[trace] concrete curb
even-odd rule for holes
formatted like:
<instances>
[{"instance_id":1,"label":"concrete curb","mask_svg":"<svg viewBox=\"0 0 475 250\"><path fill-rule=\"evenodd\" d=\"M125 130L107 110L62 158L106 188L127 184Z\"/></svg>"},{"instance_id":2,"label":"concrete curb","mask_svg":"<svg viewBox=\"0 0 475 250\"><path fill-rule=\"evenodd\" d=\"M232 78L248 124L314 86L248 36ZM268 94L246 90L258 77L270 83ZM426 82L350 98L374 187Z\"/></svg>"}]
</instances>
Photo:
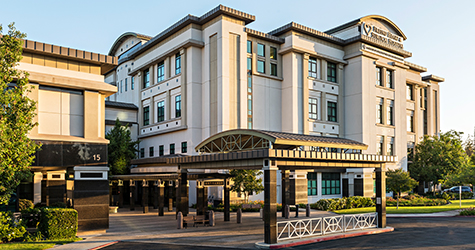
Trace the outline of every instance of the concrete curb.
<instances>
[{"instance_id":1,"label":"concrete curb","mask_svg":"<svg viewBox=\"0 0 475 250\"><path fill-rule=\"evenodd\" d=\"M92 248L88 249L90 250L94 250L101 249L108 246L118 243L120 241L112 241L114 242L109 242L105 244Z\"/></svg>"},{"instance_id":2,"label":"concrete curb","mask_svg":"<svg viewBox=\"0 0 475 250\"><path fill-rule=\"evenodd\" d=\"M343 233L334 235L322 236L309 239L295 241L279 243L275 244L268 244L260 242L255 244L256 248L263 249L277 249L290 247L309 244L331 240L346 238L359 236L366 235L376 234L394 231L394 228L390 227L386 227L386 228L370 230L368 231L359 232Z\"/></svg>"}]
</instances>

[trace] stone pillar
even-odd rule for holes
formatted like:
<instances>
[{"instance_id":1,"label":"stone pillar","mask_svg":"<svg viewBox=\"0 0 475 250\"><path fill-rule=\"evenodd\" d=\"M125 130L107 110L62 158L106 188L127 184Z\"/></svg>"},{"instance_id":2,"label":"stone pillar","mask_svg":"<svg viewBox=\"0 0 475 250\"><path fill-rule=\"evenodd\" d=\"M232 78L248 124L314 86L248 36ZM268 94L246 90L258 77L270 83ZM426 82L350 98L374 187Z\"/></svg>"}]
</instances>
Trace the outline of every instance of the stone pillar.
<instances>
[{"instance_id":1,"label":"stone pillar","mask_svg":"<svg viewBox=\"0 0 475 250\"><path fill-rule=\"evenodd\" d=\"M309 113L308 107L309 98L308 77L308 62L310 54L306 53L303 55L302 74L302 109L303 107L302 114L302 130L303 134L309 134L309 125L308 118L309 118L308 111Z\"/></svg>"},{"instance_id":2,"label":"stone pillar","mask_svg":"<svg viewBox=\"0 0 475 250\"><path fill-rule=\"evenodd\" d=\"M130 181L130 210L133 211L135 210L135 181L131 180Z\"/></svg>"},{"instance_id":3,"label":"stone pillar","mask_svg":"<svg viewBox=\"0 0 475 250\"><path fill-rule=\"evenodd\" d=\"M143 193L142 199L143 207L143 213L148 213L149 209L148 203L149 189L148 181L144 180L142 181Z\"/></svg>"},{"instance_id":4,"label":"stone pillar","mask_svg":"<svg viewBox=\"0 0 475 250\"><path fill-rule=\"evenodd\" d=\"M289 191L290 187L289 176L290 171L288 170L282 170L281 175L282 173L282 217L286 218L286 211L285 207L289 204L290 196Z\"/></svg>"},{"instance_id":5,"label":"stone pillar","mask_svg":"<svg viewBox=\"0 0 475 250\"><path fill-rule=\"evenodd\" d=\"M224 221L230 221L230 211L229 213L230 205L230 186L229 179L225 178L227 179L224 179Z\"/></svg>"},{"instance_id":6,"label":"stone pillar","mask_svg":"<svg viewBox=\"0 0 475 250\"><path fill-rule=\"evenodd\" d=\"M160 180L158 180L157 188L158 204L158 216L164 216L164 182Z\"/></svg>"},{"instance_id":7,"label":"stone pillar","mask_svg":"<svg viewBox=\"0 0 475 250\"><path fill-rule=\"evenodd\" d=\"M169 181L168 184L168 210L169 212L173 211L173 190L174 184L173 186L173 181Z\"/></svg>"},{"instance_id":8,"label":"stone pillar","mask_svg":"<svg viewBox=\"0 0 475 250\"><path fill-rule=\"evenodd\" d=\"M273 162L265 158L264 163L264 200L264 242L267 244L273 244L277 243L277 224L276 226L277 218L277 202L276 177L277 167L274 162Z\"/></svg>"},{"instance_id":9,"label":"stone pillar","mask_svg":"<svg viewBox=\"0 0 475 250\"><path fill-rule=\"evenodd\" d=\"M39 203L41 203L41 182L43 179L43 173L39 172L36 172L35 171L33 180L34 184L33 191L34 193L33 198L33 202L34 204Z\"/></svg>"},{"instance_id":10,"label":"stone pillar","mask_svg":"<svg viewBox=\"0 0 475 250\"><path fill-rule=\"evenodd\" d=\"M122 208L123 206L124 196L123 192L124 193L123 181L122 180L118 180L118 189L119 199L118 204L119 208Z\"/></svg>"},{"instance_id":11,"label":"stone pillar","mask_svg":"<svg viewBox=\"0 0 475 250\"><path fill-rule=\"evenodd\" d=\"M381 167L375 169L376 181L376 209L378 220L378 228L385 228L386 226L386 181L385 168L385 164L381 164Z\"/></svg>"},{"instance_id":12,"label":"stone pillar","mask_svg":"<svg viewBox=\"0 0 475 250\"><path fill-rule=\"evenodd\" d=\"M187 170L179 170L178 175L178 185L179 195L177 198L177 211L181 211L184 217L188 215L188 185L187 174Z\"/></svg>"},{"instance_id":13,"label":"stone pillar","mask_svg":"<svg viewBox=\"0 0 475 250\"><path fill-rule=\"evenodd\" d=\"M197 180L196 183L196 202L197 200L196 213L198 215L203 215L204 213L204 184L203 186L204 182L201 180Z\"/></svg>"}]
</instances>

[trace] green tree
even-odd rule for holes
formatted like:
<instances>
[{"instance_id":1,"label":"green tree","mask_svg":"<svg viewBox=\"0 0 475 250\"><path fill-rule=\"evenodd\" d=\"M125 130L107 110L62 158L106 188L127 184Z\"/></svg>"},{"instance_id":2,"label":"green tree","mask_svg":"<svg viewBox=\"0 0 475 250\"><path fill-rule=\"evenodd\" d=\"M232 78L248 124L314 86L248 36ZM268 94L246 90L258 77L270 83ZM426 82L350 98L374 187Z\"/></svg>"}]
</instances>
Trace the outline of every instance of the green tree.
<instances>
[{"instance_id":1,"label":"green tree","mask_svg":"<svg viewBox=\"0 0 475 250\"><path fill-rule=\"evenodd\" d=\"M463 143L464 149L471 161L471 164L475 164L475 134L473 135L469 135L466 141Z\"/></svg>"},{"instance_id":2,"label":"green tree","mask_svg":"<svg viewBox=\"0 0 475 250\"><path fill-rule=\"evenodd\" d=\"M36 108L36 103L27 96L32 86L28 84L28 73L15 69L22 57L23 38L27 35L16 30L13 23L8 26L9 30L6 34L2 35L3 28L0 24L0 135L0 204L7 204L11 195L22 180L32 175L29 168L34 159L36 150L40 147L38 144L28 138L28 133L38 124L33 122Z\"/></svg>"},{"instance_id":3,"label":"green tree","mask_svg":"<svg viewBox=\"0 0 475 250\"><path fill-rule=\"evenodd\" d=\"M408 172L404 171L401 169L398 169L394 170L390 170L386 173L387 177L386 183L388 190L389 190L396 193L397 195L397 210L399 206L399 200L402 192L410 191L410 190L416 186L417 186L418 182L412 178L410 176Z\"/></svg>"},{"instance_id":4,"label":"green tree","mask_svg":"<svg viewBox=\"0 0 475 250\"><path fill-rule=\"evenodd\" d=\"M262 179L258 176L262 175L262 171L258 170L246 170L234 169L229 172L235 177L230 178L234 183L230 190L236 192L240 194L244 194L246 204L247 203L250 195L254 193L258 194L264 190L262 183Z\"/></svg>"},{"instance_id":5,"label":"green tree","mask_svg":"<svg viewBox=\"0 0 475 250\"><path fill-rule=\"evenodd\" d=\"M108 162L111 174L114 175L118 175L125 174L129 173L130 167L130 161L135 158L138 151L138 147L139 141L132 141L131 136L131 132L126 126L122 126L118 118L117 118L113 129L106 133L106 139L110 140L108 147Z\"/></svg>"},{"instance_id":6,"label":"green tree","mask_svg":"<svg viewBox=\"0 0 475 250\"><path fill-rule=\"evenodd\" d=\"M408 169L411 177L421 183L426 182L432 183L434 185L441 183L445 178L448 175L460 172L463 167L469 164L469 159L462 146L462 141L461 136L463 133L452 130L441 134L438 136L424 136L423 140L418 144L416 145L414 154L413 163L409 165Z\"/></svg>"}]
</instances>

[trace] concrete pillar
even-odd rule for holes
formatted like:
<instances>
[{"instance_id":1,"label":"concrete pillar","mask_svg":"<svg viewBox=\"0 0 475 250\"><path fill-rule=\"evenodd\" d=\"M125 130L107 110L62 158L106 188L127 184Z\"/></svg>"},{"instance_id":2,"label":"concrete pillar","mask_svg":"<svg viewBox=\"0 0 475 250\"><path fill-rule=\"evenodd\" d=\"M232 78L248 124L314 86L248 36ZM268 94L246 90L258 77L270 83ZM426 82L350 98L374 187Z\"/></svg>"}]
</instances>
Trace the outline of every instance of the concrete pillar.
<instances>
[{"instance_id":1,"label":"concrete pillar","mask_svg":"<svg viewBox=\"0 0 475 250\"><path fill-rule=\"evenodd\" d=\"M385 168L385 164L381 164L381 167L375 169L376 181L376 210L378 218L378 228L385 228L386 226L386 181Z\"/></svg>"},{"instance_id":2,"label":"concrete pillar","mask_svg":"<svg viewBox=\"0 0 475 250\"><path fill-rule=\"evenodd\" d=\"M178 188L179 192L179 196L177 198L177 211L181 211L184 217L188 215L188 185L187 174L187 170L179 170L178 175L178 182L179 186Z\"/></svg>"},{"instance_id":3,"label":"concrete pillar","mask_svg":"<svg viewBox=\"0 0 475 250\"><path fill-rule=\"evenodd\" d=\"M230 221L230 211L229 213L230 205L230 196L229 192L230 186L229 179L224 179L224 221Z\"/></svg>"},{"instance_id":4,"label":"concrete pillar","mask_svg":"<svg viewBox=\"0 0 475 250\"><path fill-rule=\"evenodd\" d=\"M158 180L157 190L158 202L158 215L160 216L164 216L164 182L160 180Z\"/></svg>"},{"instance_id":5,"label":"concrete pillar","mask_svg":"<svg viewBox=\"0 0 475 250\"><path fill-rule=\"evenodd\" d=\"M282 217L287 218L286 215L286 211L285 207L289 204L290 196L289 192L290 188L289 175L290 171L288 170L282 170L282 194Z\"/></svg>"},{"instance_id":6,"label":"concrete pillar","mask_svg":"<svg viewBox=\"0 0 475 250\"><path fill-rule=\"evenodd\" d=\"M130 210L133 211L135 210L135 181L131 180L130 181Z\"/></svg>"},{"instance_id":7,"label":"concrete pillar","mask_svg":"<svg viewBox=\"0 0 475 250\"><path fill-rule=\"evenodd\" d=\"M196 183L196 202L197 200L196 206L197 204L196 210L196 214L199 215L203 215L204 213L204 190L203 181L201 180L197 180Z\"/></svg>"},{"instance_id":8,"label":"concrete pillar","mask_svg":"<svg viewBox=\"0 0 475 250\"><path fill-rule=\"evenodd\" d=\"M264 242L267 244L273 244L277 243L277 224L276 226L277 218L277 196L276 183L277 167L270 160L266 159L264 162L264 199Z\"/></svg>"},{"instance_id":9,"label":"concrete pillar","mask_svg":"<svg viewBox=\"0 0 475 250\"><path fill-rule=\"evenodd\" d=\"M173 190L174 188L173 181L169 181L168 184L168 198L169 196L168 203L168 210L169 212L173 211Z\"/></svg>"},{"instance_id":10,"label":"concrete pillar","mask_svg":"<svg viewBox=\"0 0 475 250\"><path fill-rule=\"evenodd\" d=\"M149 187L148 185L148 181L144 180L142 182L142 200L143 214L148 213L148 191Z\"/></svg>"},{"instance_id":11,"label":"concrete pillar","mask_svg":"<svg viewBox=\"0 0 475 250\"><path fill-rule=\"evenodd\" d=\"M34 184L33 189L34 194L33 197L33 202L34 204L39 203L41 203L41 182L43 179L43 173L39 172L35 172L34 175L33 180Z\"/></svg>"},{"instance_id":12,"label":"concrete pillar","mask_svg":"<svg viewBox=\"0 0 475 250\"><path fill-rule=\"evenodd\" d=\"M309 97L308 78L308 66L309 54L305 53L303 56L302 73L302 108L302 113L303 111L302 118L302 129L304 134L309 134L309 127L308 116L309 118L308 111L309 113L308 106Z\"/></svg>"}]
</instances>

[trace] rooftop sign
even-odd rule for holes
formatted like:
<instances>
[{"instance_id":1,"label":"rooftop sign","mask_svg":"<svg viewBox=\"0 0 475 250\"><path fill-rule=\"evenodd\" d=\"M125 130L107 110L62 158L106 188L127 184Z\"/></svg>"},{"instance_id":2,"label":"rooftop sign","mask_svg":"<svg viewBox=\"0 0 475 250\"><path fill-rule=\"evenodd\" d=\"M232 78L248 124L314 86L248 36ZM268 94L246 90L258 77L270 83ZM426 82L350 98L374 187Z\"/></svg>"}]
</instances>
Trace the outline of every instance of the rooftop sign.
<instances>
[{"instance_id":1,"label":"rooftop sign","mask_svg":"<svg viewBox=\"0 0 475 250\"><path fill-rule=\"evenodd\" d=\"M398 48L403 49L403 38L397 35L383 29L374 25L366 23L362 23L363 33L368 36L376 39L384 43L394 46Z\"/></svg>"}]
</instances>

